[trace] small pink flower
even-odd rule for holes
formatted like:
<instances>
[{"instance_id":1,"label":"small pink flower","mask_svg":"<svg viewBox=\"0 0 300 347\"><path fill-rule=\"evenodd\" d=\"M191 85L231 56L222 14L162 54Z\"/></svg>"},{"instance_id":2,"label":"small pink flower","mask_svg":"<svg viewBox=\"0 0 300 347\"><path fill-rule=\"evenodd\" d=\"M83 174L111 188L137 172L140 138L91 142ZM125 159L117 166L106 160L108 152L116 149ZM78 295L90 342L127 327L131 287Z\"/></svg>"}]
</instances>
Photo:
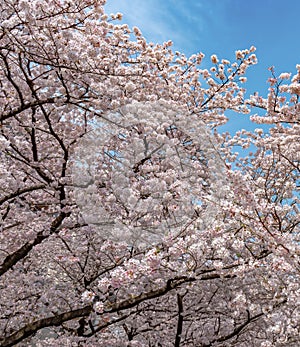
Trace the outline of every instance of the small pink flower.
<instances>
[{"instance_id":1,"label":"small pink flower","mask_svg":"<svg viewBox=\"0 0 300 347\"><path fill-rule=\"evenodd\" d=\"M211 56L211 61L213 64L217 64L218 63L218 59L216 55L215 54Z\"/></svg>"},{"instance_id":2,"label":"small pink flower","mask_svg":"<svg viewBox=\"0 0 300 347\"><path fill-rule=\"evenodd\" d=\"M293 83L289 86L290 88L290 92L294 94L300 95L300 83Z\"/></svg>"},{"instance_id":3,"label":"small pink flower","mask_svg":"<svg viewBox=\"0 0 300 347\"><path fill-rule=\"evenodd\" d=\"M95 296L95 294L93 292L89 291L85 291L82 295L81 297L84 302L92 302Z\"/></svg>"},{"instance_id":4,"label":"small pink flower","mask_svg":"<svg viewBox=\"0 0 300 347\"><path fill-rule=\"evenodd\" d=\"M291 75L291 73L282 73L279 75L279 79L290 79Z\"/></svg>"},{"instance_id":5,"label":"small pink flower","mask_svg":"<svg viewBox=\"0 0 300 347\"><path fill-rule=\"evenodd\" d=\"M94 308L95 312L99 313L103 313L104 311L104 306L102 302L99 301L94 304Z\"/></svg>"}]
</instances>

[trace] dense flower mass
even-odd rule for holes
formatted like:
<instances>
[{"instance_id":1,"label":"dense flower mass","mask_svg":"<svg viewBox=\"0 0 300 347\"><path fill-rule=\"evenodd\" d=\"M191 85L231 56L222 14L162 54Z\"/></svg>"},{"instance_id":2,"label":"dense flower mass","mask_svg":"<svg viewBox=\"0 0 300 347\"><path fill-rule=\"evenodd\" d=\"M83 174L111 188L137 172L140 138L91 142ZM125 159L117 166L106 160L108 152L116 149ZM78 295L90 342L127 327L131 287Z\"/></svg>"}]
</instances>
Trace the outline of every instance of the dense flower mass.
<instances>
[{"instance_id":1,"label":"dense flower mass","mask_svg":"<svg viewBox=\"0 0 300 347\"><path fill-rule=\"evenodd\" d=\"M204 56L201 52L190 57L172 50L172 41L161 44L148 43L138 28L120 23L121 13L107 15L104 11L105 0L3 0L0 5L0 250L0 346L11 346L156 346L262 346L295 347L300 345L299 207L300 169L300 113L299 99L300 65L296 66L296 75L288 73L275 74L274 68L270 68L270 87L266 98L256 93L246 99L244 86L248 67L256 64L255 47L235 52L236 62L211 55L212 68L201 66ZM231 136L219 130L219 126L226 123L228 110L249 114L252 121L259 124L253 132L242 130ZM247 155L239 157L237 146L246 149Z\"/></svg>"}]
</instances>

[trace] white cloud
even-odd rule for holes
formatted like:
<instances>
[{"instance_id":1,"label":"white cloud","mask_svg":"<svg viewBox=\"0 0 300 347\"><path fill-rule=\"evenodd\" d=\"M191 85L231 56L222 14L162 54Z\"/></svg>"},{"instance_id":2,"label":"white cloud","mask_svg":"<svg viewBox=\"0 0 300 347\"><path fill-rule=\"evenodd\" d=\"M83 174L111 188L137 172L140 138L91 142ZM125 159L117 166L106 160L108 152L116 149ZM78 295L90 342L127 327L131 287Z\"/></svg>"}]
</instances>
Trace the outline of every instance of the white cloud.
<instances>
[{"instance_id":1,"label":"white cloud","mask_svg":"<svg viewBox=\"0 0 300 347\"><path fill-rule=\"evenodd\" d=\"M215 0L107 0L106 10L107 14L119 12L123 13L123 22L128 24L130 27L137 26L142 32L148 42L160 43L171 40L173 41L173 49L184 53L188 56L192 54L202 52L208 56L214 53L218 53L218 50L223 41L227 31L230 11L229 12L228 7L232 0L225 1ZM202 66L206 65L206 58Z\"/></svg>"},{"instance_id":2,"label":"white cloud","mask_svg":"<svg viewBox=\"0 0 300 347\"><path fill-rule=\"evenodd\" d=\"M222 8L224 7L224 3L216 0L205 1L201 0L196 1L176 0L108 0L106 7L107 13L121 11L124 16L122 20L131 26L138 26L141 30L148 41L160 42L172 40L176 49L183 51L196 52L200 41L207 39L207 33L216 21L216 14L222 12Z\"/></svg>"},{"instance_id":3,"label":"white cloud","mask_svg":"<svg viewBox=\"0 0 300 347\"><path fill-rule=\"evenodd\" d=\"M151 41L160 42L172 39L178 35L176 32L175 28L170 27L169 22L171 20L172 12L167 12L165 7L161 1L157 0L150 0L146 1L136 0L108 0L106 7L106 12L119 12L123 13L123 20L130 26L136 26L140 28L146 38Z\"/></svg>"}]
</instances>

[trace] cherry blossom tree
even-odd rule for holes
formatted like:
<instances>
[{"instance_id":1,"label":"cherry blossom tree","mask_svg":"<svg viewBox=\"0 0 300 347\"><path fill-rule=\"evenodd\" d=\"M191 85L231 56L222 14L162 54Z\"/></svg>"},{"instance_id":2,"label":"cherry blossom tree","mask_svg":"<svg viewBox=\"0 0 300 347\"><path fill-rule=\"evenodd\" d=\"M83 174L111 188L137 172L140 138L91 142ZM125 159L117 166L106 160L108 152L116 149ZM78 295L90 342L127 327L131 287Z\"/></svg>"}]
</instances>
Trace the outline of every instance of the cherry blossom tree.
<instances>
[{"instance_id":1,"label":"cherry blossom tree","mask_svg":"<svg viewBox=\"0 0 300 347\"><path fill-rule=\"evenodd\" d=\"M5 0L1 2L0 51L0 132L1 181L0 190L0 346L263 346L298 346L300 341L299 282L299 152L300 134L299 123L300 65L295 76L285 73L277 77L272 67L268 97L264 98L256 94L247 99L243 85L247 68L256 63L255 48L237 51L235 63L212 55L210 69L202 68L203 53L189 57L171 50L172 42L160 44L147 43L139 30L120 23L121 14L107 15L104 11L105 0ZM253 132L241 131L232 137L219 131L217 127L227 122L226 110L248 113L260 109L259 115L251 115L253 122L269 125ZM239 159L235 146L250 147L252 153Z\"/></svg>"}]
</instances>

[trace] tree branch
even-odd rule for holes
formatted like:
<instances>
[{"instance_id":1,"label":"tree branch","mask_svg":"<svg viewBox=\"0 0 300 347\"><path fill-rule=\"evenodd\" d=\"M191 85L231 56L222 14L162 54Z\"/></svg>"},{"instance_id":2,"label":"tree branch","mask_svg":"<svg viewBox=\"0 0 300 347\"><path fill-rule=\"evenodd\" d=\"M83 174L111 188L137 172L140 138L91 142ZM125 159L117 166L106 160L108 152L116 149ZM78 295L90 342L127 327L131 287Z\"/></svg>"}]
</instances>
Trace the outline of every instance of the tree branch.
<instances>
[{"instance_id":1,"label":"tree branch","mask_svg":"<svg viewBox=\"0 0 300 347\"><path fill-rule=\"evenodd\" d=\"M88 305L83 308L63 313L56 316L45 318L28 324L0 342L1 347L8 347L12 346L37 332L39 330L46 327L54 326L58 326L67 321L77 318L88 316L92 311L92 305ZM163 295L184 283L195 281L197 279L183 276L178 278L170 279L167 281L166 285L161 288L149 292L143 293L137 297L128 299L121 302L113 304L105 310L104 314L116 312L134 307L140 303ZM108 325L107 322L105 324L97 327L93 333L95 333L101 330Z\"/></svg>"},{"instance_id":2,"label":"tree branch","mask_svg":"<svg viewBox=\"0 0 300 347\"><path fill-rule=\"evenodd\" d=\"M47 186L42 184L40 185L28 187L22 189L18 189L18 190L6 196L1 199L0 200L0 205L1 205L7 201L23 194L26 193L41 189L43 189Z\"/></svg>"},{"instance_id":3,"label":"tree branch","mask_svg":"<svg viewBox=\"0 0 300 347\"><path fill-rule=\"evenodd\" d=\"M39 244L44 240L46 239L52 234L56 232L58 228L62 223L65 218L69 216L70 215L63 212L61 212L57 217L51 224L50 229L50 233L48 234L43 234L43 232L39 232L33 242L26 242L23 246L13 253L7 256L4 260L4 261L0 267L0 276L1 276L6 272L12 268L16 263L28 255L28 254L32 249L34 247Z\"/></svg>"},{"instance_id":4,"label":"tree branch","mask_svg":"<svg viewBox=\"0 0 300 347\"><path fill-rule=\"evenodd\" d=\"M180 347L181 336L182 332L183 324L183 307L182 296L179 294L177 294L178 315L177 326L177 330L176 334L174 347Z\"/></svg>"},{"instance_id":5,"label":"tree branch","mask_svg":"<svg viewBox=\"0 0 300 347\"><path fill-rule=\"evenodd\" d=\"M92 306L88 304L88 306L78 309L63 313L55 316L42 319L28 324L13 334L9 336L0 342L2 347L8 347L13 346L19 342L25 339L35 333L39 330L46 327L53 326L60 326L64 322L77 318L81 317L88 316L92 310Z\"/></svg>"}]
</instances>

